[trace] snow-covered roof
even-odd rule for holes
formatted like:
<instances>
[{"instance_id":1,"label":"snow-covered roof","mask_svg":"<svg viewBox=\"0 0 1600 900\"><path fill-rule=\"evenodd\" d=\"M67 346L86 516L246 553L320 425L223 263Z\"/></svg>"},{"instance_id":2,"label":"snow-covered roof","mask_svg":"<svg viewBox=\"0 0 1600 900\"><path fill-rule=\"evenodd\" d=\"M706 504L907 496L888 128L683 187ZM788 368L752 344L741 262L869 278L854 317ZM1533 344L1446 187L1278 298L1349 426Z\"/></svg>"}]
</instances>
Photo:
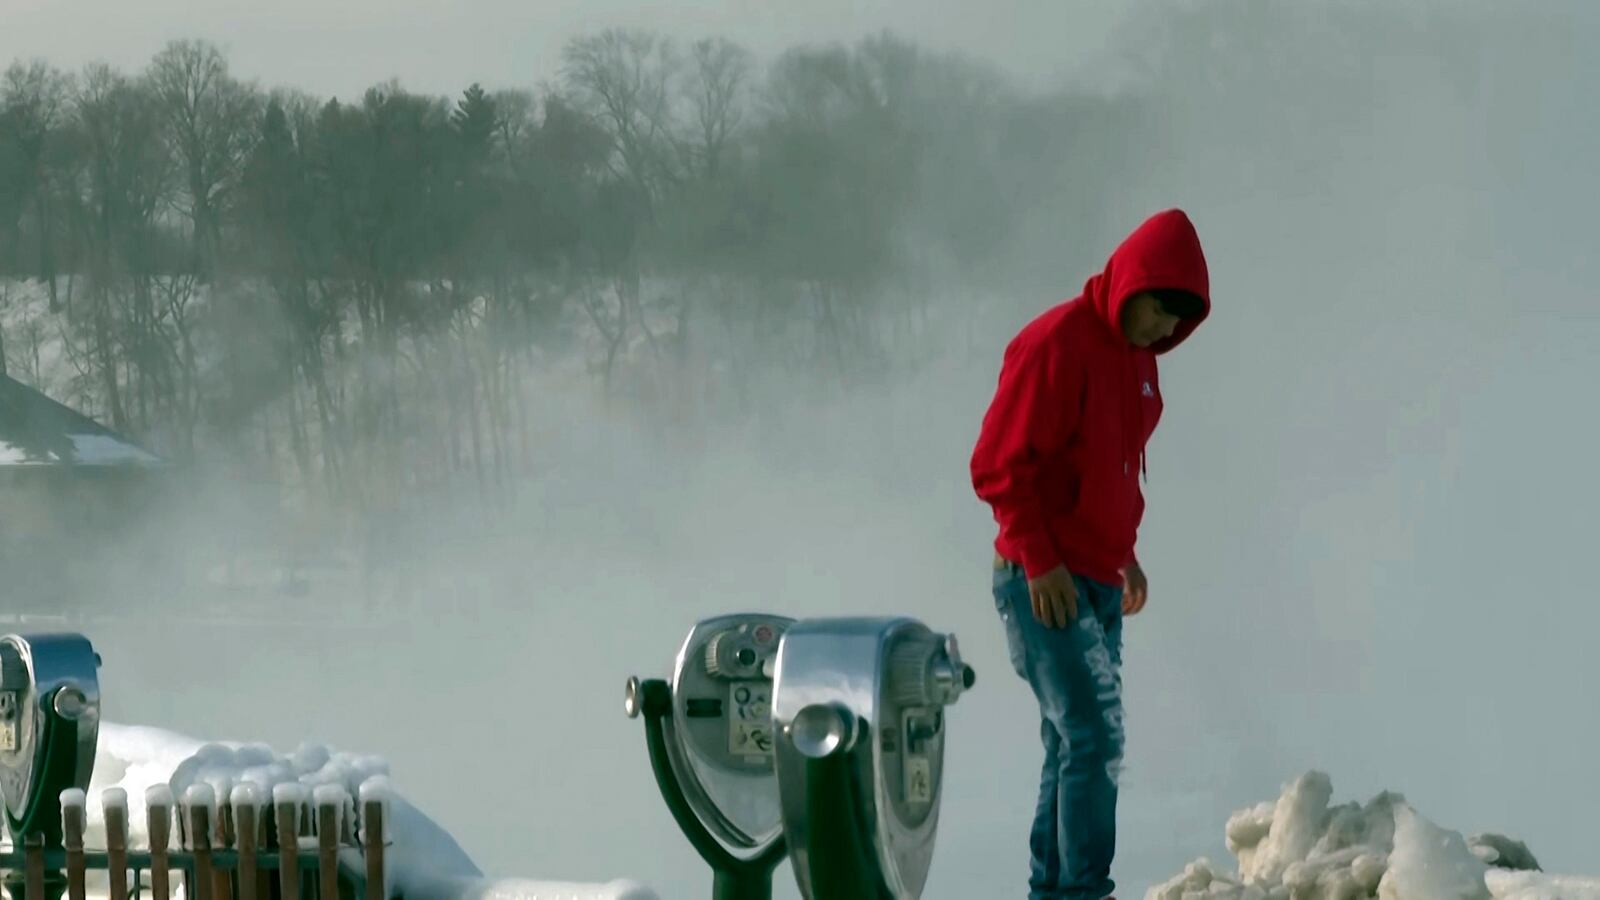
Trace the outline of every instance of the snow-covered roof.
<instances>
[{"instance_id":1,"label":"snow-covered roof","mask_svg":"<svg viewBox=\"0 0 1600 900\"><path fill-rule=\"evenodd\" d=\"M164 460L88 417L52 399L41 392L6 375L0 375L0 467L35 466L147 467L164 465Z\"/></svg>"}]
</instances>

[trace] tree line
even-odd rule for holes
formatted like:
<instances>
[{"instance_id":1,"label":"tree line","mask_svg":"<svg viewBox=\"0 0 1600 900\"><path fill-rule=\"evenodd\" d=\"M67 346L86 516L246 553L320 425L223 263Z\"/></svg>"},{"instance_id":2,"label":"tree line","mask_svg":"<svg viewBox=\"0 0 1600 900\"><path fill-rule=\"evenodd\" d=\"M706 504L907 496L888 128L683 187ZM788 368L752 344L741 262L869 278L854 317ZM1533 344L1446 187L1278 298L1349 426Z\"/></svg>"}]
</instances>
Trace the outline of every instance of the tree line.
<instances>
[{"instance_id":1,"label":"tree line","mask_svg":"<svg viewBox=\"0 0 1600 900\"><path fill-rule=\"evenodd\" d=\"M564 48L561 80L535 89L469 86L453 99L413 93L390 81L349 102L237 79L220 49L198 40L174 40L134 75L100 64L66 73L41 60L16 61L0 78L0 277L12 297L28 281L46 296L44 313L0 331L0 367L28 373L52 347L71 364L70 399L180 460L219 451L264 460L307 487L354 498L398 476L423 484L466 471L485 484L511 477L535 455L528 419L529 372L557 357L581 357L598 387L676 417L707 397L736 409L753 374L785 367L864 379L890 365L897 345L912 347L933 296L988 290L1027 279L1022 236L1042 214L1092 230L1102 188L1068 177L1074 157L1114 154L1124 107L1106 99L1021 93L994 69L881 34L854 44L793 49L767 64L724 38L681 44L651 33L617 29L575 38Z\"/></svg>"}]
</instances>

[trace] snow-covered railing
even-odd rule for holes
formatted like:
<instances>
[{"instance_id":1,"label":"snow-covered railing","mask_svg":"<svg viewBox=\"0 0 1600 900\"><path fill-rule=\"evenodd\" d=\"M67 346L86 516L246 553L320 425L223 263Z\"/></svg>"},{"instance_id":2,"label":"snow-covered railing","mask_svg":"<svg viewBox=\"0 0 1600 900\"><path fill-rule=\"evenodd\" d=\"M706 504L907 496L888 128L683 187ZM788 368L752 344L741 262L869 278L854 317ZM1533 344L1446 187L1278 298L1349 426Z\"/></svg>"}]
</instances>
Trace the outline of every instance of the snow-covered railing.
<instances>
[{"instance_id":1,"label":"snow-covered railing","mask_svg":"<svg viewBox=\"0 0 1600 900\"><path fill-rule=\"evenodd\" d=\"M88 872L105 872L107 897L117 900L148 894L154 900L171 900L173 872L182 878L186 900L388 900L385 859L388 794L381 778L364 783L356 801L343 786L326 784L313 791L301 784L277 784L269 795L256 783L237 783L227 798L218 798L211 784L192 784L178 801L167 784L152 786L146 793L148 847L130 847L127 792L116 788L104 791L104 849L86 848L86 794L80 789L61 793L62 846L48 846L44 834L29 835L19 846L0 853L0 878L23 872L27 900L43 900L60 892L44 893L47 882L58 885L64 875L69 900L85 900Z\"/></svg>"}]
</instances>

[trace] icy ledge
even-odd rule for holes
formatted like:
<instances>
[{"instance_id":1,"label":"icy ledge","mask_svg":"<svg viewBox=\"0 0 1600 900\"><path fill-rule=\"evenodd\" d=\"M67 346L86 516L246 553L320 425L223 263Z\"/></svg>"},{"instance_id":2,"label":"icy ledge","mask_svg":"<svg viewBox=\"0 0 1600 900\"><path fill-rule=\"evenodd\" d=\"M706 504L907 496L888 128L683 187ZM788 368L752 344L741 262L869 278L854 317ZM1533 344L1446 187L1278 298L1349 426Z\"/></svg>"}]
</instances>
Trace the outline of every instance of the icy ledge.
<instances>
[{"instance_id":1,"label":"icy ledge","mask_svg":"<svg viewBox=\"0 0 1600 900\"><path fill-rule=\"evenodd\" d=\"M1235 872L1224 872L1206 859L1195 860L1179 876L1146 892L1146 900L1393 900L1600 900L1600 878L1553 876L1539 871L1535 858L1521 842L1490 833L1467 838L1433 824L1408 805L1400 794L1383 792L1364 805L1351 802L1331 807L1332 787L1328 775L1313 770L1287 785L1279 798L1231 815L1226 827L1226 845L1239 864Z\"/></svg>"}]
</instances>

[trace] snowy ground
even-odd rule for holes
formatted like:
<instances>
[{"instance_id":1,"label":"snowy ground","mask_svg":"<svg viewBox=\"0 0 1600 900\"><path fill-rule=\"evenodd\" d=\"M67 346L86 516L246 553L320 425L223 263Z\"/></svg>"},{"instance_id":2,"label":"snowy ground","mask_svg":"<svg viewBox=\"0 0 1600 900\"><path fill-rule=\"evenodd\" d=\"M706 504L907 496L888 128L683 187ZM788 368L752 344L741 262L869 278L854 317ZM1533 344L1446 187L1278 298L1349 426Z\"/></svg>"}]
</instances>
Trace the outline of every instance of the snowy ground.
<instances>
[{"instance_id":1,"label":"snowy ground","mask_svg":"<svg viewBox=\"0 0 1600 900\"><path fill-rule=\"evenodd\" d=\"M1520 841L1498 834L1463 835L1431 823L1396 792L1382 792L1365 803L1333 803L1333 785L1326 774L1311 771L1285 786L1279 798L1235 812L1225 826L1226 845L1237 865L1229 872L1203 858L1190 864L1182 874L1147 891L1146 900L1569 900L1600 900L1600 877L1556 876L1539 871L1536 856ZM393 839L389 879L393 893L414 900L655 900L659 895L634 880L584 884L486 876L448 832L391 787L387 760L308 744L285 756L262 744L204 743L161 729L104 724L87 806L90 845L104 841L104 818L100 798L108 790L125 794L133 846L144 846L146 795L152 789L181 796L195 786L208 795L226 799L242 784L263 792L338 788L353 796L378 793L388 799Z\"/></svg>"},{"instance_id":2,"label":"snowy ground","mask_svg":"<svg viewBox=\"0 0 1600 900\"><path fill-rule=\"evenodd\" d=\"M1469 838L1429 822L1398 794L1384 791L1365 804L1349 803L1330 805L1333 787L1327 775L1311 771L1285 787L1279 799L1236 812L1226 825L1227 848L1237 857L1237 869L1228 873L1204 858L1191 863L1183 874L1149 890L1145 900L1351 900L1375 896L1381 900L1600 900L1600 878L1554 876L1538 871L1536 858L1520 841L1486 833Z\"/></svg>"},{"instance_id":3,"label":"snowy ground","mask_svg":"<svg viewBox=\"0 0 1600 900\"><path fill-rule=\"evenodd\" d=\"M209 786L212 797L230 797L237 786L251 783L267 794L286 785L305 790L334 785L355 796L378 789L389 799L392 838L390 864L391 893L413 900L656 900L658 894L635 881L619 880L600 885L485 876L451 835L388 785L389 764L380 757L339 752L319 745L303 745L287 756L261 744L203 743L165 730L102 723L94 773L88 793L88 843L104 846L103 791L119 788L126 796L132 846L147 846L146 793L153 788L180 796L193 785Z\"/></svg>"}]
</instances>

